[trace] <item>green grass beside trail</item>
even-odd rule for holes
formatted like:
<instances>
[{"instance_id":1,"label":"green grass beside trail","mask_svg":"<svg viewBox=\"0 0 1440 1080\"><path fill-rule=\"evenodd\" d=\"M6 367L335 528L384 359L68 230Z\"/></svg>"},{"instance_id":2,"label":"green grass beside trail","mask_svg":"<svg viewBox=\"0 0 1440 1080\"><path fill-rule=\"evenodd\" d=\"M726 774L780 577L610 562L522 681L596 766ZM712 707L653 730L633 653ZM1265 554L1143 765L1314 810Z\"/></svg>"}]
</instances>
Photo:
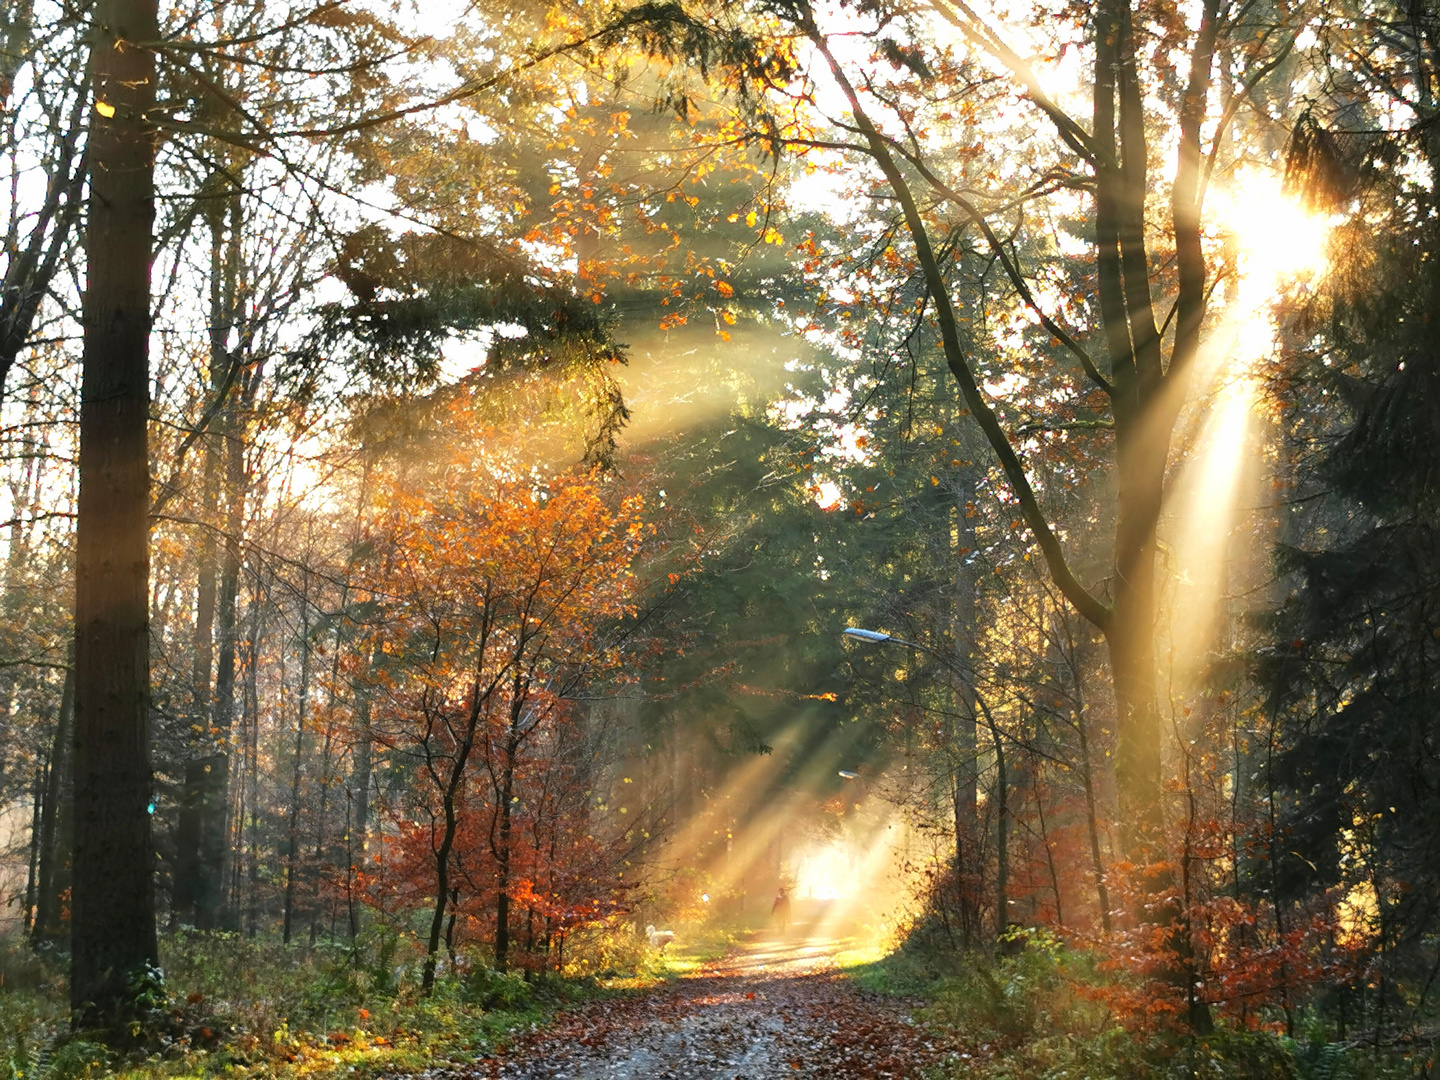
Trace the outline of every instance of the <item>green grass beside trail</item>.
<instances>
[{"instance_id":1,"label":"green grass beside trail","mask_svg":"<svg viewBox=\"0 0 1440 1080\"><path fill-rule=\"evenodd\" d=\"M357 941L285 946L235 935L181 931L162 940L163 984L146 989L146 1019L131 1050L119 1053L68 1033L63 957L41 958L19 943L0 948L0 1080L86 1080L113 1075L133 1080L262 1076L279 1080L346 1078L417 1071L448 1062L467 1063L485 1055L510 1034L544 1024L565 1004L637 991L666 977L667 963L628 933L594 952L596 971L573 978L494 972L472 953L458 970L444 970L431 997L419 994L419 958L414 946L399 936L374 931Z\"/></svg>"},{"instance_id":2,"label":"green grass beside trail","mask_svg":"<svg viewBox=\"0 0 1440 1080\"><path fill-rule=\"evenodd\" d=\"M676 978L697 973L705 967L722 959L745 937L746 929L737 925L714 925L699 928L679 936L676 941L666 948L659 962L659 968L662 975L669 978Z\"/></svg>"},{"instance_id":3,"label":"green grass beside trail","mask_svg":"<svg viewBox=\"0 0 1440 1080\"><path fill-rule=\"evenodd\" d=\"M934 1030L955 1038L964 1050L951 1068L933 1080L1278 1080L1429 1080L1440 1075L1440 1048L1433 1033L1359 1044L1340 1040L1335 1029L1312 1010L1301 1010L1294 1039L1278 1035L1266 1025L1253 1030L1222 1025L1210 1036L1197 1037L1170 1029L1128 1027L1104 1005L1104 987L1110 976L1098 970L1093 958L1046 935L1036 935L1017 955L996 957L935 952L904 947L876 961L841 966L846 975L867 992L925 1000L917 1017Z\"/></svg>"}]
</instances>

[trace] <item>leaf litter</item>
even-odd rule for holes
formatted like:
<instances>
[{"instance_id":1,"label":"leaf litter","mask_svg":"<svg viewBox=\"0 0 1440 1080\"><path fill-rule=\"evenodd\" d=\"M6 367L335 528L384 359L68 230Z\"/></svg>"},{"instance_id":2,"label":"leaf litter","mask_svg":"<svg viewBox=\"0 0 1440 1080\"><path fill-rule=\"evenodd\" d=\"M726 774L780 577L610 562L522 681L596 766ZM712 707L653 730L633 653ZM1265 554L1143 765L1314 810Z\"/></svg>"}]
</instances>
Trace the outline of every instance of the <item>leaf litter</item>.
<instances>
[{"instance_id":1,"label":"leaf litter","mask_svg":"<svg viewBox=\"0 0 1440 1080\"><path fill-rule=\"evenodd\" d=\"M424 1080L789 1080L916 1078L957 1057L959 1046L916 1023L913 1013L921 1002L874 995L859 988L823 957L799 964L745 965L732 957L694 976L681 979L632 998L594 1001L561 1013L554 1024L513 1039L493 1056L466 1067L429 1071Z\"/></svg>"}]
</instances>

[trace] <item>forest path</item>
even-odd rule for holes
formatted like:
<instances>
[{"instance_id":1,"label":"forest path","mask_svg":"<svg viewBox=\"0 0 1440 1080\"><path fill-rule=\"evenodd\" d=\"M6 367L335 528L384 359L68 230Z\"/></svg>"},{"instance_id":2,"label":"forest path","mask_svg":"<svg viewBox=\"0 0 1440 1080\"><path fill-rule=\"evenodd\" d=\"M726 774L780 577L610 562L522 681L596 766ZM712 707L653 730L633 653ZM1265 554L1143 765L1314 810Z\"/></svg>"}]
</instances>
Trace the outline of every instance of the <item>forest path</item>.
<instances>
[{"instance_id":1,"label":"forest path","mask_svg":"<svg viewBox=\"0 0 1440 1080\"><path fill-rule=\"evenodd\" d=\"M563 1012L552 1026L521 1038L494 1058L479 1063L469 1076L521 1080L740 1080L916 1077L953 1054L914 1022L914 1003L866 993L835 969L833 958L841 942L809 935L798 925L790 936L756 936L703 970L632 998L594 1002Z\"/></svg>"}]
</instances>

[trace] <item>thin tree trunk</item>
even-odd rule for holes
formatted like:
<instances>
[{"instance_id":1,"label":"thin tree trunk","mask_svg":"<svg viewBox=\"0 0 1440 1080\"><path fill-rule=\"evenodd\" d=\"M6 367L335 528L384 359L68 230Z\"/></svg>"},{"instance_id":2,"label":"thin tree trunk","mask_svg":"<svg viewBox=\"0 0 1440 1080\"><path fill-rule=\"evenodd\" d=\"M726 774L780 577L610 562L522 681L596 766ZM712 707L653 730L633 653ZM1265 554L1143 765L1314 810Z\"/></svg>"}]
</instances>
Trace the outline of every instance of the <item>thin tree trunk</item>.
<instances>
[{"instance_id":1,"label":"thin tree trunk","mask_svg":"<svg viewBox=\"0 0 1440 1080\"><path fill-rule=\"evenodd\" d=\"M1080 747L1081 777L1086 801L1087 829L1090 851L1102 927L1107 935L1111 930L1110 903L1105 878L1105 871L1099 835L1098 817L1088 736L1088 724L1083 703L1076 721Z\"/></svg>"},{"instance_id":2,"label":"thin tree trunk","mask_svg":"<svg viewBox=\"0 0 1440 1080\"><path fill-rule=\"evenodd\" d=\"M1007 763L1002 740L992 713L984 699L976 695L976 701L986 720L996 758L997 774L995 791L997 816L996 925L997 936L1004 932L1008 923L1008 881L1009 873L1008 854L1009 824Z\"/></svg>"},{"instance_id":3,"label":"thin tree trunk","mask_svg":"<svg viewBox=\"0 0 1440 1080\"><path fill-rule=\"evenodd\" d=\"M346 848L346 902L348 933L349 939L353 942L358 935L358 909L355 892L356 878L356 857L354 847L354 813L353 796L347 791L345 842Z\"/></svg>"},{"instance_id":4,"label":"thin tree trunk","mask_svg":"<svg viewBox=\"0 0 1440 1080\"><path fill-rule=\"evenodd\" d=\"M452 888L449 900L449 908L444 938L447 953L453 972L457 959L454 941L458 902L458 889Z\"/></svg>"},{"instance_id":5,"label":"thin tree trunk","mask_svg":"<svg viewBox=\"0 0 1440 1080\"><path fill-rule=\"evenodd\" d=\"M1102 927L1107 935L1111 930L1110 903L1105 878L1105 869L1101 845L1098 810L1094 779L1094 767L1090 744L1089 704L1085 689L1079 643L1075 639L1067 620L1064 624L1066 638L1064 655L1073 688L1075 706L1073 718L1079 744L1079 769L1086 802L1086 816L1087 834Z\"/></svg>"},{"instance_id":6,"label":"thin tree trunk","mask_svg":"<svg viewBox=\"0 0 1440 1080\"><path fill-rule=\"evenodd\" d=\"M437 957L442 939L445 914L450 895L450 875L449 858L456 830L456 821L453 795L448 790L442 797L442 810L444 821L441 844L434 852L434 861L436 876L436 902L432 916L427 945L427 952L422 973L422 995L429 996L433 990L436 976Z\"/></svg>"},{"instance_id":7,"label":"thin tree trunk","mask_svg":"<svg viewBox=\"0 0 1440 1080\"><path fill-rule=\"evenodd\" d=\"M215 913L211 882L207 882L207 831L211 814L208 801L215 756L212 680L215 673L214 639L217 604L218 507L223 435L212 429L203 432L203 459L192 670L191 713L188 739L190 759L186 762L175 837L175 854L170 916L172 924L182 921L206 930L214 927ZM231 381L228 376L229 359L224 348L229 307L222 212L210 212L209 318L210 324L209 391L212 396L226 395Z\"/></svg>"},{"instance_id":8,"label":"thin tree trunk","mask_svg":"<svg viewBox=\"0 0 1440 1080\"><path fill-rule=\"evenodd\" d=\"M301 667L287 831L287 850L282 922L282 941L288 945L292 936L297 864L299 856L299 838L300 793L303 759L305 724L308 699L310 667L309 612L309 569L304 572L304 585L301 598L302 611L301 624Z\"/></svg>"},{"instance_id":9,"label":"thin tree trunk","mask_svg":"<svg viewBox=\"0 0 1440 1080\"><path fill-rule=\"evenodd\" d=\"M370 791L372 784L372 704L368 686L363 678L355 685L354 765L349 793L353 809L353 822L347 830L347 838L353 832L354 838L348 845L350 856L350 872L363 865L368 853L368 834L370 814ZM367 454L364 461L353 529L353 547L359 547L370 486L370 458ZM373 671L381 659L382 653L378 640L372 648L366 670Z\"/></svg>"},{"instance_id":10,"label":"thin tree trunk","mask_svg":"<svg viewBox=\"0 0 1440 1080\"><path fill-rule=\"evenodd\" d=\"M333 742L333 729L327 725L321 757L320 786L320 798L317 813L316 834L313 863L317 870L313 884L311 899L312 910L309 937L312 945L316 942L323 908L322 883L318 869L324 865L325 822L328 811L328 800L330 784L330 764ZM340 645L336 642L337 659Z\"/></svg>"},{"instance_id":11,"label":"thin tree trunk","mask_svg":"<svg viewBox=\"0 0 1440 1080\"><path fill-rule=\"evenodd\" d=\"M35 944L60 944L69 929L61 923L63 894L69 886L68 864L72 839L71 820L73 733L75 676L73 663L67 668L52 747L40 825L40 844L35 916L32 937Z\"/></svg>"},{"instance_id":12,"label":"thin tree trunk","mask_svg":"<svg viewBox=\"0 0 1440 1080\"><path fill-rule=\"evenodd\" d=\"M951 752L955 776L953 786L956 870L960 925L963 944L968 947L978 940L984 875L980 864L981 852L978 804L978 770L973 663L976 631L975 528L976 473L966 467L959 472L953 497L955 520L955 592L952 629L956 673L953 681L957 700L954 723L955 737Z\"/></svg>"},{"instance_id":13,"label":"thin tree trunk","mask_svg":"<svg viewBox=\"0 0 1440 1080\"><path fill-rule=\"evenodd\" d=\"M33 788L32 811L26 885L22 918L22 931L27 937L31 935L34 924L33 918L36 911L36 904L39 852L41 841L41 820L45 795L48 785L48 776L53 767L52 762L44 765L37 765Z\"/></svg>"},{"instance_id":14,"label":"thin tree trunk","mask_svg":"<svg viewBox=\"0 0 1440 1080\"><path fill-rule=\"evenodd\" d=\"M495 966L497 971L505 971L508 966L510 902L509 894L512 846L512 809L514 798L514 779L521 737L520 726L522 711L521 681L517 676L512 696L510 723L505 746L501 780L498 839L497 848L496 897Z\"/></svg>"},{"instance_id":15,"label":"thin tree trunk","mask_svg":"<svg viewBox=\"0 0 1440 1080\"><path fill-rule=\"evenodd\" d=\"M368 835L373 764L372 751L372 726L371 705L367 694L361 693L357 701L357 734L355 746L355 764L350 796L354 807L351 830L354 834L351 861L353 867L363 867L368 856Z\"/></svg>"},{"instance_id":16,"label":"thin tree trunk","mask_svg":"<svg viewBox=\"0 0 1440 1080\"><path fill-rule=\"evenodd\" d=\"M257 933L259 893L259 850L258 729L259 725L258 670L265 627L264 615L269 595L268 590L262 591L258 579L254 588L251 630L247 644L244 687L244 727L246 734L245 760L247 801L250 808L246 844L247 866L246 933L252 937Z\"/></svg>"},{"instance_id":17,"label":"thin tree trunk","mask_svg":"<svg viewBox=\"0 0 1440 1080\"><path fill-rule=\"evenodd\" d=\"M458 829L457 805L484 707L478 675L472 689L463 736L454 751L450 771L441 788L443 828L440 845L433 850L436 875L436 904L432 917L422 978L422 993L428 996L433 990L438 952L442 940L445 917L451 894L449 859ZM438 778L432 757L427 762L427 769L432 777ZM427 755L433 752L433 746L427 741Z\"/></svg>"},{"instance_id":18,"label":"thin tree trunk","mask_svg":"<svg viewBox=\"0 0 1440 1080\"><path fill-rule=\"evenodd\" d=\"M1043 794L1038 783L1031 788L1034 792L1041 839L1044 849L1055 902L1055 921L1058 928L1063 930L1064 922L1061 890L1057 867L1045 817Z\"/></svg>"}]
</instances>

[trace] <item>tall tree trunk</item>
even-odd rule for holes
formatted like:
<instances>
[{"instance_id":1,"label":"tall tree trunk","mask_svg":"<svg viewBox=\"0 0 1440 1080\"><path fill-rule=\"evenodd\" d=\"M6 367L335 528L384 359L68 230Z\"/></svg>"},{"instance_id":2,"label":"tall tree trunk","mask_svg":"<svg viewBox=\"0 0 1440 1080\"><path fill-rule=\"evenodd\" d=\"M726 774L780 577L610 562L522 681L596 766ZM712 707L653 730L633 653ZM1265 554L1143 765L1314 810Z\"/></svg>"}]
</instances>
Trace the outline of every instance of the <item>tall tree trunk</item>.
<instances>
[{"instance_id":1,"label":"tall tree trunk","mask_svg":"<svg viewBox=\"0 0 1440 1080\"><path fill-rule=\"evenodd\" d=\"M214 750L210 757L200 816L198 862L197 925L202 928L231 927L234 914L226 909L224 884L232 853L229 823L229 783L234 722L237 655L237 607L242 556L241 537L244 526L248 481L244 460L243 421L255 389L255 381L236 378L242 359L239 346L231 341L240 314L241 236L241 206L238 195L232 195L212 219L211 342L212 381L216 395L226 398L217 415L225 465L224 487L226 514L223 530L223 554L215 603L215 617L218 649L210 724Z\"/></svg>"},{"instance_id":2,"label":"tall tree trunk","mask_svg":"<svg viewBox=\"0 0 1440 1080\"><path fill-rule=\"evenodd\" d=\"M72 1021L78 1029L103 1028L122 1038L136 1009L136 981L158 962L154 909L154 852L151 840L152 779L149 753L148 358L155 135L145 117L155 102L156 61L150 48L132 43L159 40L156 0L97 0L93 15L92 78L96 106L90 138L90 204L87 228L88 279L83 304L84 334L76 553L76 718L71 978Z\"/></svg>"},{"instance_id":3,"label":"tall tree trunk","mask_svg":"<svg viewBox=\"0 0 1440 1080\"><path fill-rule=\"evenodd\" d=\"M1148 445L1156 436L1144 430L1117 437L1120 481L1119 512L1116 528L1114 606L1105 630L1117 708L1115 770L1119 819L1125 832L1124 848L1134 858L1145 845L1158 842L1163 824L1161 730L1157 696L1155 640L1157 622L1155 584L1156 530L1163 490L1165 454Z\"/></svg>"},{"instance_id":4,"label":"tall tree trunk","mask_svg":"<svg viewBox=\"0 0 1440 1080\"><path fill-rule=\"evenodd\" d=\"M1037 783L1033 788L1036 805L1038 822L1040 827L1040 837L1044 850L1055 903L1055 925L1059 930L1064 931L1065 923L1063 915L1062 894L1058 869L1044 811L1044 792Z\"/></svg>"},{"instance_id":5,"label":"tall tree trunk","mask_svg":"<svg viewBox=\"0 0 1440 1080\"><path fill-rule=\"evenodd\" d=\"M372 785L372 705L369 687L360 679L354 689L355 720L352 746L354 761L348 795L353 808L352 821L347 830L347 850L350 856L350 873L363 866L368 855L368 832L370 821L370 793ZM354 523L352 549L358 549L361 540L370 487L371 458L367 453L364 461ZM378 641L372 648L367 666L368 671L375 670L382 656L380 645Z\"/></svg>"}]
</instances>

